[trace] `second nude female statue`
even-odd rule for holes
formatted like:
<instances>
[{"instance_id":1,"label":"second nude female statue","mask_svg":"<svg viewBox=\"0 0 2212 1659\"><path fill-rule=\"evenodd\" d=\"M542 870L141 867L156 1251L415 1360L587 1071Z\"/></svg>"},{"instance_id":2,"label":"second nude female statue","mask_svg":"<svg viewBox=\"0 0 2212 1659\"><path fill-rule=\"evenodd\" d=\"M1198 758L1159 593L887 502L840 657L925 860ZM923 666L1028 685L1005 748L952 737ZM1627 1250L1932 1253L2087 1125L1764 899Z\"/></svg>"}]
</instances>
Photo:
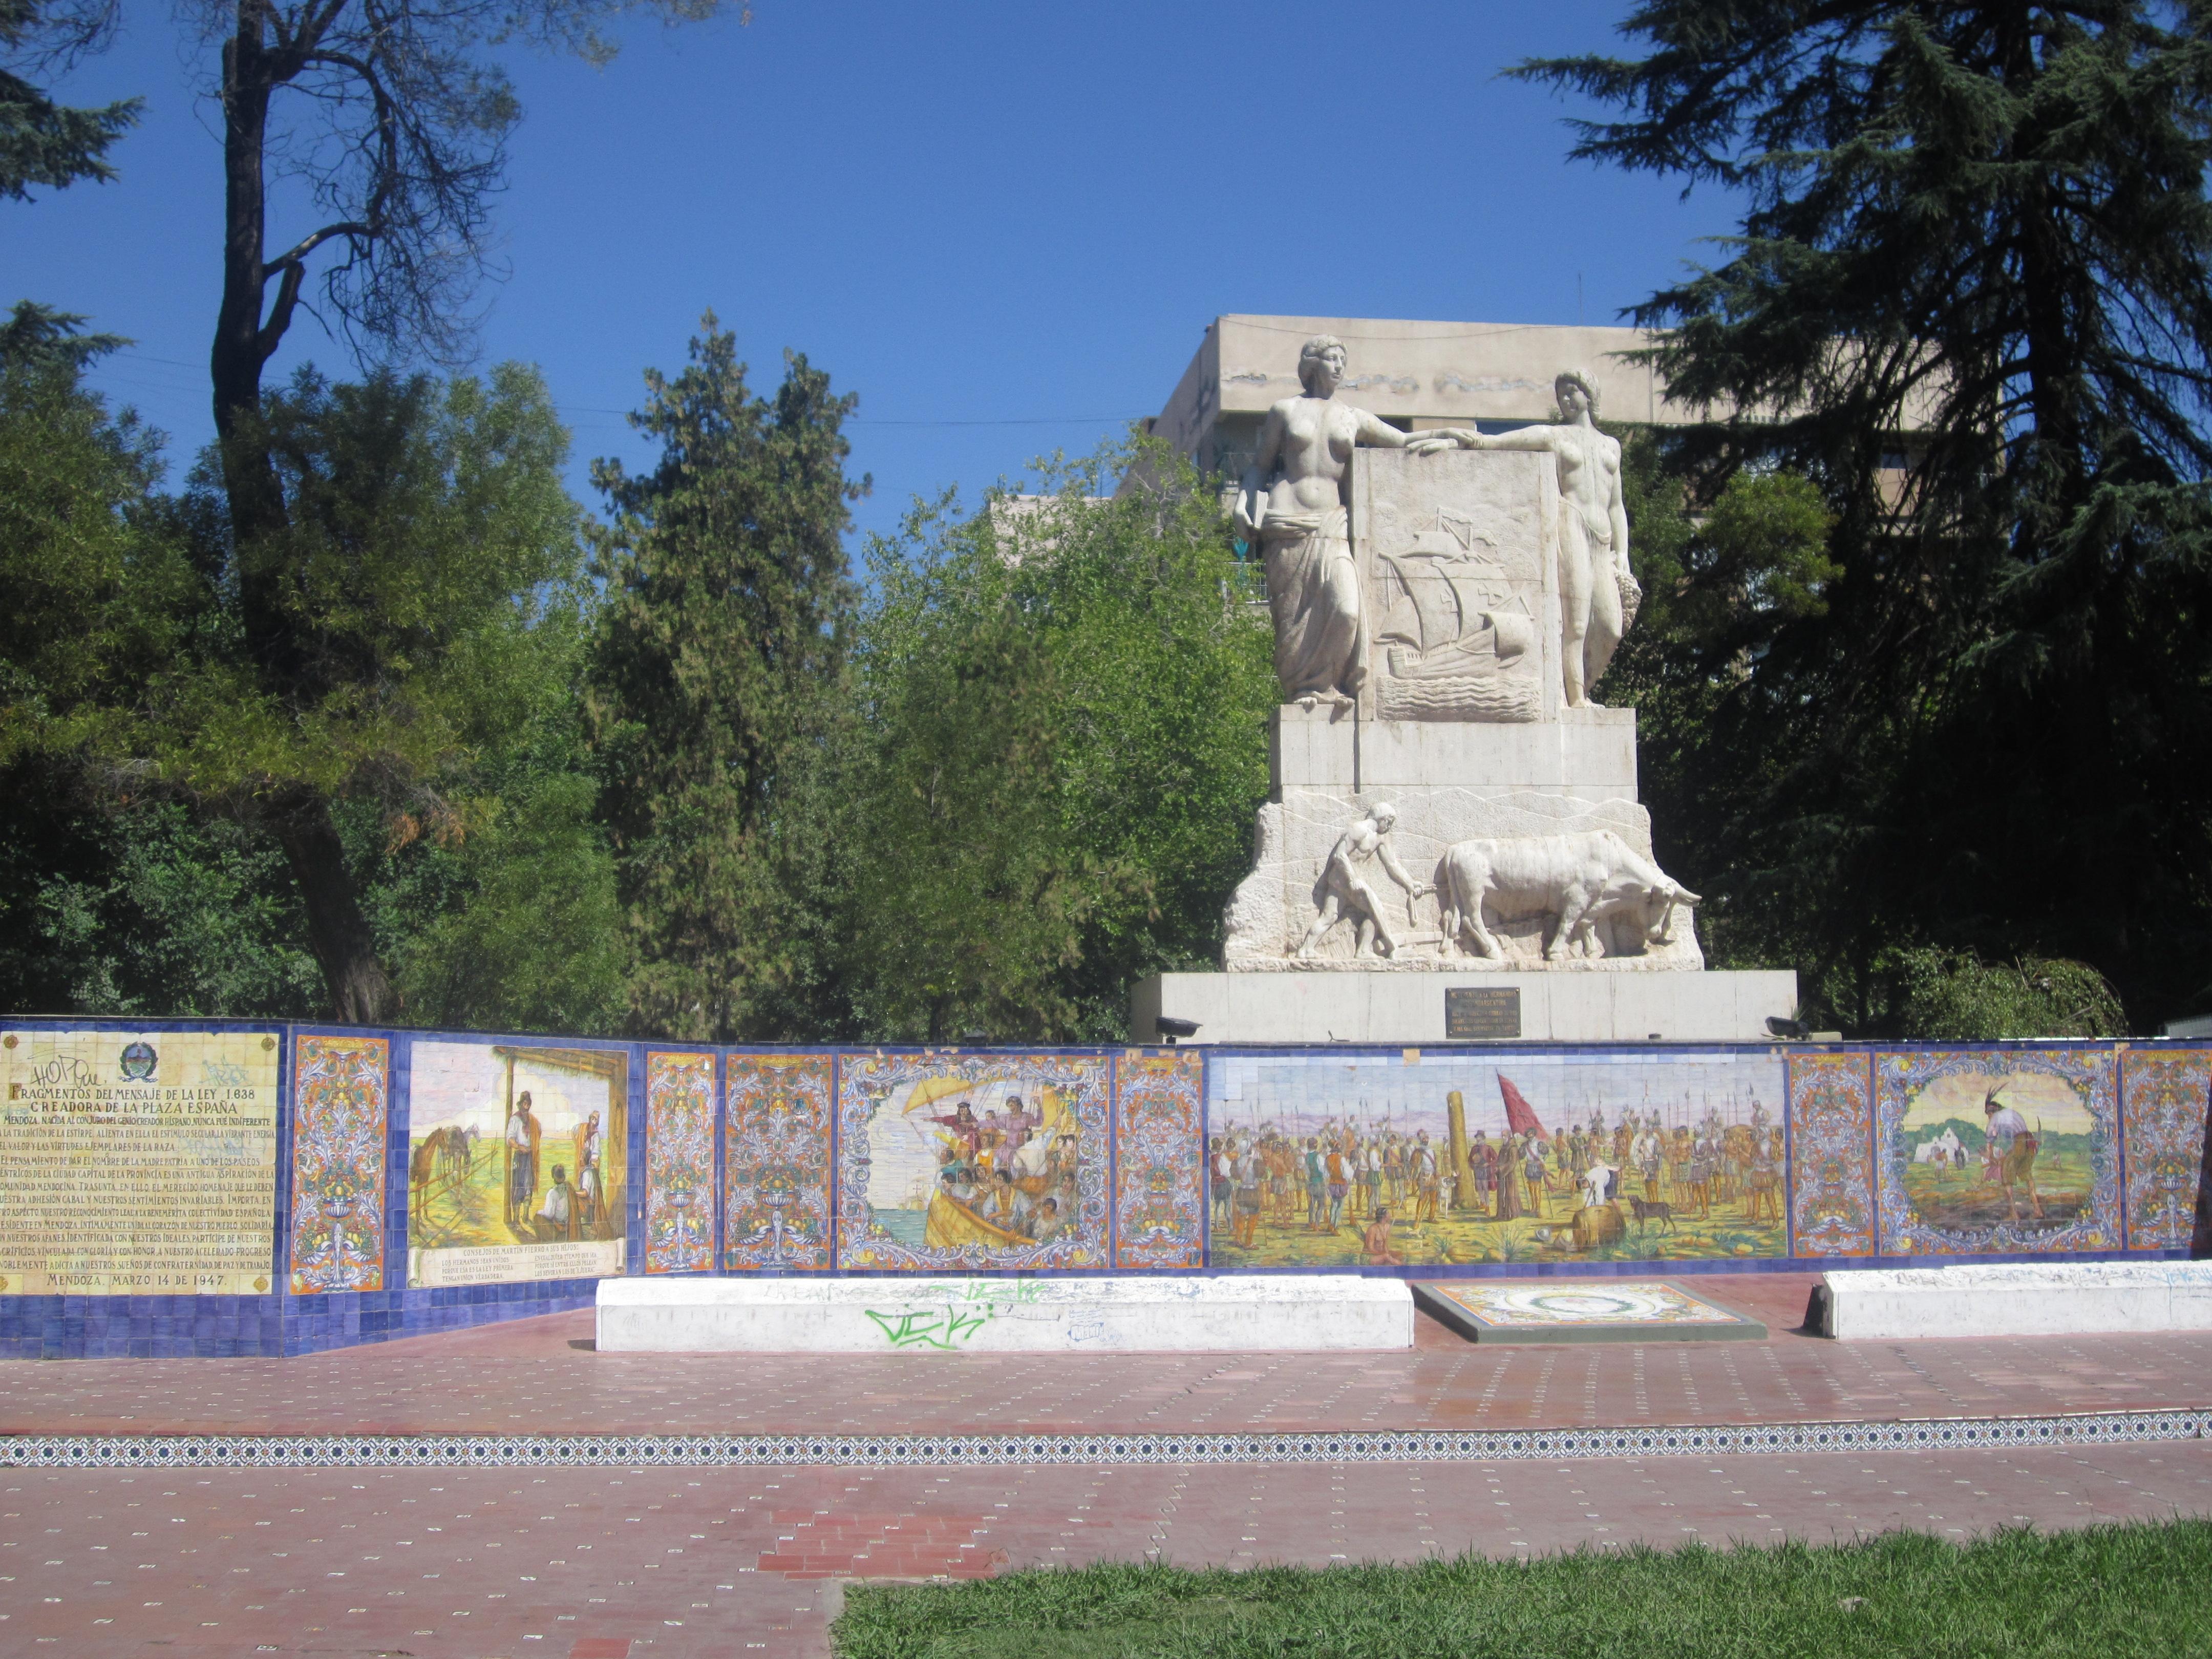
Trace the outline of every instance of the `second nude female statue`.
<instances>
[{"instance_id":1,"label":"second nude female statue","mask_svg":"<svg viewBox=\"0 0 2212 1659\"><path fill-rule=\"evenodd\" d=\"M1254 466L1245 473L1234 514L1236 525L1262 552L1274 628L1274 663L1282 696L1307 707L1353 702L1367 672L1367 645L1358 578L1350 546L1347 506L1352 455L1357 446L1405 447L1409 439L1368 411L1334 400L1348 362L1344 345L1333 336L1318 336L1304 343L1297 368L1305 395L1278 401L1267 414Z\"/></svg>"}]
</instances>

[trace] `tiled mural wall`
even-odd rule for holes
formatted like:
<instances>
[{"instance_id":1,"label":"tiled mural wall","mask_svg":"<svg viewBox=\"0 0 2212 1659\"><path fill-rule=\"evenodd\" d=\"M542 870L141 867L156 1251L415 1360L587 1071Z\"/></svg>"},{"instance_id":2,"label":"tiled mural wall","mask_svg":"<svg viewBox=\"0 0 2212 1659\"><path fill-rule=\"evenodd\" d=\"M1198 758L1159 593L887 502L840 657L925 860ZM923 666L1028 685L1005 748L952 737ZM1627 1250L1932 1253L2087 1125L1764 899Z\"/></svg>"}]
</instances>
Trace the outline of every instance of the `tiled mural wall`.
<instances>
[{"instance_id":1,"label":"tiled mural wall","mask_svg":"<svg viewBox=\"0 0 2212 1659\"><path fill-rule=\"evenodd\" d=\"M0 1355L294 1353L590 1304L599 1279L623 1273L1372 1272L1438 1278L1819 1267L2186 1252L2212 1084L2212 1047L2179 1043L1804 1048L1796 1045L957 1050L738 1048L222 1023L0 1020Z\"/></svg>"}]
</instances>

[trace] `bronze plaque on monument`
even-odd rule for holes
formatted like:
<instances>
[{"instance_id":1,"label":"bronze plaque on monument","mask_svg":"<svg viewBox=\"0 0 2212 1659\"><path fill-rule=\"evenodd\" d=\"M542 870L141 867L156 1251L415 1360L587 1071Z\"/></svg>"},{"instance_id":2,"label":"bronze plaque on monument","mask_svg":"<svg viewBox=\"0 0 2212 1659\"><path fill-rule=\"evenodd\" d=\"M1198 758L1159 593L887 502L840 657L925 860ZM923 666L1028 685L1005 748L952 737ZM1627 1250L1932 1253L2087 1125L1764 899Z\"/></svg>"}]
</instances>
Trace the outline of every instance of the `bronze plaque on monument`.
<instances>
[{"instance_id":1,"label":"bronze plaque on monument","mask_svg":"<svg viewBox=\"0 0 2212 1659\"><path fill-rule=\"evenodd\" d=\"M1517 1038L1521 1036L1520 988L1516 987L1498 988L1448 988L1445 991L1446 1038L1449 1040L1498 1038Z\"/></svg>"}]
</instances>

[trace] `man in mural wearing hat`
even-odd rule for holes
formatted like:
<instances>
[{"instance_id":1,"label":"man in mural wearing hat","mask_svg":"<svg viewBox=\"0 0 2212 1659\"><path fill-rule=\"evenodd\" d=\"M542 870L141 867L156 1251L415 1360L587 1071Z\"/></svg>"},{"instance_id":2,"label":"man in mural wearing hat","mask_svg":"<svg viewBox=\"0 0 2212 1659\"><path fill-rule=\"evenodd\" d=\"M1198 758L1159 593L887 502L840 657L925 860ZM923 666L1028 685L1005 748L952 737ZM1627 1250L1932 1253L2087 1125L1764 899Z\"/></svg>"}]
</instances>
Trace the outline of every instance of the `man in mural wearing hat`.
<instances>
[{"instance_id":1,"label":"man in mural wearing hat","mask_svg":"<svg viewBox=\"0 0 2212 1659\"><path fill-rule=\"evenodd\" d=\"M2001 1084L1989 1091L1985 1097L1984 1180L2002 1182L2014 1221L2021 1219L2015 1187L2024 1186L2036 1218L2045 1217L2032 1170L2040 1143L2011 1102L2002 1100L2006 1085Z\"/></svg>"}]
</instances>

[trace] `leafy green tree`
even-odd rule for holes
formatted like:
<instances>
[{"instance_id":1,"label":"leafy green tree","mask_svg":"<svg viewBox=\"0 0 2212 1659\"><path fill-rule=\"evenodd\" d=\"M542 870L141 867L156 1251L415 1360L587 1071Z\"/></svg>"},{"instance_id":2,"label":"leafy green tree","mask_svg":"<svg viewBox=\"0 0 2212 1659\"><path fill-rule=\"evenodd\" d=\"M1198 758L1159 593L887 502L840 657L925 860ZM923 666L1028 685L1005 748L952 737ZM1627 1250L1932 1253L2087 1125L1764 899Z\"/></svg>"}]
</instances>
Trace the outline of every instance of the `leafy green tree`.
<instances>
[{"instance_id":1,"label":"leafy green tree","mask_svg":"<svg viewBox=\"0 0 2212 1659\"><path fill-rule=\"evenodd\" d=\"M1800 966L1847 1029L1881 1024L1884 951L1918 943L1998 961L2019 954L2087 961L2121 988L2138 1023L2155 1022L2212 975L2212 775L2181 759L2212 750L2212 532L2204 491L2212 371L2211 206L2212 46L2198 9L2114 0L2057 4L1644 0L1623 25L1645 55L1539 60L1517 71L1613 105L1622 119L1581 124L1577 155L1740 191L1748 204L1724 261L1650 297L1636 318L1664 331L1652 356L1676 396L1732 416L1682 442L1674 469L1712 495L1735 469L1778 459L1817 483L1833 519L1820 606L1780 622L1735 689L1713 689L1701 749L1721 763L1718 854L1735 873L1735 925Z\"/></svg>"},{"instance_id":2,"label":"leafy green tree","mask_svg":"<svg viewBox=\"0 0 2212 1659\"><path fill-rule=\"evenodd\" d=\"M605 459L592 471L614 514L593 536L605 593L592 659L592 731L604 775L603 817L611 833L635 958L628 998L635 1029L702 1042L807 1036L829 967L822 953L822 895L846 874L832 866L823 780L840 748L850 626L857 599L842 543L851 502L868 487L847 480L842 425L856 399L830 393L829 375L793 354L773 402L751 394L733 340L708 312L681 374L647 372L648 404L632 422L662 445L659 465L637 476Z\"/></svg>"},{"instance_id":3,"label":"leafy green tree","mask_svg":"<svg viewBox=\"0 0 2212 1659\"><path fill-rule=\"evenodd\" d=\"M719 0L539 0L517 6L497 0L192 0L185 15L221 48L210 106L221 115L224 173L221 292L210 360L223 514L240 543L261 550L236 567L236 617L256 696L292 705L316 700L325 651L314 623L291 602L297 576L283 551L291 523L287 462L272 444L286 409L264 418L262 376L295 319L313 264L320 264L325 319L390 362L423 353L450 362L463 352L472 330L469 302L490 258L489 199L503 180L506 143L521 106L495 54L520 41L606 63L616 51L601 28L640 8L672 22L711 16ZM347 860L330 799L303 784L270 817L300 886L333 1003L346 1018L373 1022L392 1014L395 994ZM322 221L278 249L270 247L271 164L288 168ZM315 557L311 524L298 557Z\"/></svg>"},{"instance_id":4,"label":"leafy green tree","mask_svg":"<svg viewBox=\"0 0 2212 1659\"><path fill-rule=\"evenodd\" d=\"M1907 1037L1929 1041L1968 1042L2048 1037L2096 1038L2126 1036L2125 1015L2110 986L2096 970L2082 963L2034 958L1996 964L1923 947L1898 953L1893 968L1902 995L1901 1026Z\"/></svg>"},{"instance_id":5,"label":"leafy green tree","mask_svg":"<svg viewBox=\"0 0 2212 1659\"><path fill-rule=\"evenodd\" d=\"M106 153L137 119L143 101L134 98L90 109L62 106L28 78L64 71L80 55L104 46L111 37L118 9L113 0L0 0L0 198L28 200L33 186L58 190L83 179L103 182L115 176Z\"/></svg>"},{"instance_id":6,"label":"leafy green tree","mask_svg":"<svg viewBox=\"0 0 2212 1659\"><path fill-rule=\"evenodd\" d=\"M860 1030L878 1038L948 1040L980 1029L997 1041L1109 1039L1125 1033L1127 983L1149 970L1193 967L1218 952L1222 905L1249 865L1253 812L1267 791L1264 720L1276 696L1266 623L1255 617L1216 499L1178 458L1146 440L1140 455L1110 450L1083 464L1045 466L1042 495L995 495L981 514L961 518L946 500L915 509L900 538L870 544L872 592L859 661L866 744L854 771L844 925L851 994ZM1099 483L1133 459L1155 486L1104 501Z\"/></svg>"}]
</instances>

